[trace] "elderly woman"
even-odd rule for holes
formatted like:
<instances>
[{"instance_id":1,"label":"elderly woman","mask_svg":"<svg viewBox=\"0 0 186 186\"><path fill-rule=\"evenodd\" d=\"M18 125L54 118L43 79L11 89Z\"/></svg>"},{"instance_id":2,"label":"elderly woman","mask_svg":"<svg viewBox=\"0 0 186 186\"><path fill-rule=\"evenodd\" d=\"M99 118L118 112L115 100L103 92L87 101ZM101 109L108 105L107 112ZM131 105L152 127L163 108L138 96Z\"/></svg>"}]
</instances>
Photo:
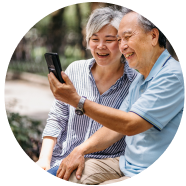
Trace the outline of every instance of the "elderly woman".
<instances>
[{"instance_id":1,"label":"elderly woman","mask_svg":"<svg viewBox=\"0 0 186 186\"><path fill-rule=\"evenodd\" d=\"M74 148L82 143L86 140L99 129L102 127L99 123L83 114L81 107L82 104L86 98L100 104L118 109L125 98L127 96L130 85L135 78L137 74L136 70L130 69L122 54L120 53L116 36L118 31L119 24L123 16L121 12L108 7L95 10L90 17L86 29L86 39L88 47L90 50L93 57L92 59L73 62L67 69L65 73L68 75L75 88L79 95L83 96L81 102L76 110L71 106L60 101L59 101L57 97L50 111L46 126L43 133L43 140L42 147L39 159L37 163L38 165L52 174L55 175L62 160L71 153ZM94 153L87 154L85 158L93 158L96 162L92 162L92 168L91 175L95 173L94 171L98 171L96 165L105 164L105 169L110 170L110 174L107 174L105 180L109 177L118 178L121 173L119 167L119 157L125 152L125 139L124 137L105 150ZM99 174L104 174L104 170L99 170Z\"/></svg>"}]
</instances>

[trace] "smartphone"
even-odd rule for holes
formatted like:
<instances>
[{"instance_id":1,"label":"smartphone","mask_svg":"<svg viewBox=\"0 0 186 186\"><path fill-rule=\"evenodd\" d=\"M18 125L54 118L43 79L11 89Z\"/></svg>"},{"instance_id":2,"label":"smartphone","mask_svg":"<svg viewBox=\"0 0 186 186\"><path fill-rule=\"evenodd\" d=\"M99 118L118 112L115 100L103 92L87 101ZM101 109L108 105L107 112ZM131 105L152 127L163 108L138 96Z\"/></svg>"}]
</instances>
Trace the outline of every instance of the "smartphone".
<instances>
[{"instance_id":1,"label":"smartphone","mask_svg":"<svg viewBox=\"0 0 186 186\"><path fill-rule=\"evenodd\" d=\"M49 73L52 72L53 72L53 73L56 77L61 83L65 83L63 79L62 80L61 72L62 70L58 54L56 53L45 53L44 55L46 60L49 72Z\"/></svg>"}]
</instances>

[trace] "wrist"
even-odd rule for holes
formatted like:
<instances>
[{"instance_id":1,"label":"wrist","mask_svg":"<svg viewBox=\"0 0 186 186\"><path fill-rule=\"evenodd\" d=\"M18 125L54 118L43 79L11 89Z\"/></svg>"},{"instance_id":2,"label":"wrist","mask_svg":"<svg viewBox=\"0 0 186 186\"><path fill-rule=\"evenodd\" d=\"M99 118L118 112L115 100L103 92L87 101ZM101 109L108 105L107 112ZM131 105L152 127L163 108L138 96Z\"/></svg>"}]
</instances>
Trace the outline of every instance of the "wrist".
<instances>
[{"instance_id":1,"label":"wrist","mask_svg":"<svg viewBox=\"0 0 186 186\"><path fill-rule=\"evenodd\" d=\"M76 153L82 155L83 157L86 153L86 151L82 145L80 145L74 149Z\"/></svg>"},{"instance_id":2,"label":"wrist","mask_svg":"<svg viewBox=\"0 0 186 186\"><path fill-rule=\"evenodd\" d=\"M72 100L73 102L71 105L76 108L77 108L79 102L81 98L82 97L78 95Z\"/></svg>"},{"instance_id":3,"label":"wrist","mask_svg":"<svg viewBox=\"0 0 186 186\"><path fill-rule=\"evenodd\" d=\"M40 156L38 161L43 161L49 163L50 163L51 159L50 157L42 156Z\"/></svg>"}]
</instances>

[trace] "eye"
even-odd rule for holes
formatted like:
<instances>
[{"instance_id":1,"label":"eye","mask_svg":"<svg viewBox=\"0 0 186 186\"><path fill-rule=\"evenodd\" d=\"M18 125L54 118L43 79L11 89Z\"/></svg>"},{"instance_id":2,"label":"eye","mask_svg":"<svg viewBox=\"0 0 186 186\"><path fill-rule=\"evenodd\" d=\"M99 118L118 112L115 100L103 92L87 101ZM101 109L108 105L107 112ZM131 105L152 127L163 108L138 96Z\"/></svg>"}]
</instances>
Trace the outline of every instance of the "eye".
<instances>
[{"instance_id":1,"label":"eye","mask_svg":"<svg viewBox=\"0 0 186 186\"><path fill-rule=\"evenodd\" d=\"M93 41L98 41L98 39L94 38L90 39Z\"/></svg>"},{"instance_id":2,"label":"eye","mask_svg":"<svg viewBox=\"0 0 186 186\"><path fill-rule=\"evenodd\" d=\"M120 44L121 42L121 38L118 38L117 40Z\"/></svg>"},{"instance_id":3,"label":"eye","mask_svg":"<svg viewBox=\"0 0 186 186\"><path fill-rule=\"evenodd\" d=\"M132 36L130 36L126 35L125 38L127 40Z\"/></svg>"}]
</instances>

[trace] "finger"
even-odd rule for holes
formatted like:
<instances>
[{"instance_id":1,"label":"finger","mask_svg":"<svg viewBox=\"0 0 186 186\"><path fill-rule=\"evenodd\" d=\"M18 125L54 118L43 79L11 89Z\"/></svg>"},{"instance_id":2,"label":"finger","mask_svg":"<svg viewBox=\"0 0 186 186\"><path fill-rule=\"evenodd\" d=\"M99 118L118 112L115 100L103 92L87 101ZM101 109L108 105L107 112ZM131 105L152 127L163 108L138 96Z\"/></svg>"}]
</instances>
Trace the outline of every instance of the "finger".
<instances>
[{"instance_id":1,"label":"finger","mask_svg":"<svg viewBox=\"0 0 186 186\"><path fill-rule=\"evenodd\" d=\"M56 175L57 177L58 173L59 175L63 167L63 159L57 171Z\"/></svg>"},{"instance_id":2,"label":"finger","mask_svg":"<svg viewBox=\"0 0 186 186\"><path fill-rule=\"evenodd\" d=\"M59 165L59 167L57 171L56 175L57 177L60 173L62 169Z\"/></svg>"},{"instance_id":3,"label":"finger","mask_svg":"<svg viewBox=\"0 0 186 186\"><path fill-rule=\"evenodd\" d=\"M68 76L62 71L61 74L63 79L67 85L71 85L72 83Z\"/></svg>"},{"instance_id":4,"label":"finger","mask_svg":"<svg viewBox=\"0 0 186 186\"><path fill-rule=\"evenodd\" d=\"M63 177L64 180L68 181L71 175L74 170L73 168L68 168L65 172L65 173Z\"/></svg>"},{"instance_id":5,"label":"finger","mask_svg":"<svg viewBox=\"0 0 186 186\"><path fill-rule=\"evenodd\" d=\"M56 176L62 179L63 179L66 169L63 167L59 169L58 170Z\"/></svg>"},{"instance_id":6,"label":"finger","mask_svg":"<svg viewBox=\"0 0 186 186\"><path fill-rule=\"evenodd\" d=\"M51 79L50 74L48 74L48 79L50 85L51 83Z\"/></svg>"},{"instance_id":7,"label":"finger","mask_svg":"<svg viewBox=\"0 0 186 186\"><path fill-rule=\"evenodd\" d=\"M60 85L61 83L59 81L51 71L49 75L48 74L50 83L54 84L52 85L56 87Z\"/></svg>"},{"instance_id":8,"label":"finger","mask_svg":"<svg viewBox=\"0 0 186 186\"><path fill-rule=\"evenodd\" d=\"M54 86L52 83L51 78L49 73L48 75L49 85L52 92L53 92L55 87Z\"/></svg>"},{"instance_id":9,"label":"finger","mask_svg":"<svg viewBox=\"0 0 186 186\"><path fill-rule=\"evenodd\" d=\"M80 165L77 170L76 173L76 177L79 181L82 175L82 173L84 169L84 164L82 165Z\"/></svg>"},{"instance_id":10,"label":"finger","mask_svg":"<svg viewBox=\"0 0 186 186\"><path fill-rule=\"evenodd\" d=\"M49 75L48 73L48 78L50 86L51 85L53 85L54 88L53 82L55 81L55 77L53 73L51 71ZM53 76L54 76L54 77L53 78Z\"/></svg>"},{"instance_id":11,"label":"finger","mask_svg":"<svg viewBox=\"0 0 186 186\"><path fill-rule=\"evenodd\" d=\"M57 176L58 176L63 168L62 161L61 164L58 169L56 175Z\"/></svg>"}]
</instances>

